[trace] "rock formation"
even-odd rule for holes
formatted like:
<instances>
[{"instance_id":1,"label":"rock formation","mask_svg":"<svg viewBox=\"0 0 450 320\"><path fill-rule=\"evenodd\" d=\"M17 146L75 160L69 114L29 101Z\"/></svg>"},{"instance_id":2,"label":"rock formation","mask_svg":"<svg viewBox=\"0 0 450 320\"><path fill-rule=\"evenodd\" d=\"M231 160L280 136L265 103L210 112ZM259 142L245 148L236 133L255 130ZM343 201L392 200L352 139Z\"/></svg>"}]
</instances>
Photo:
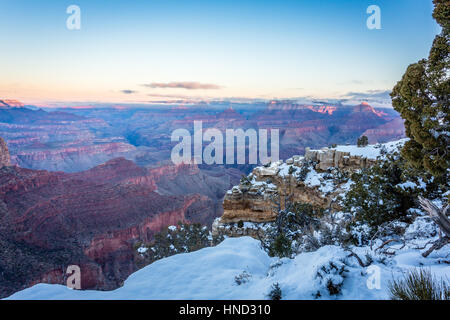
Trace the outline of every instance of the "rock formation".
<instances>
[{"instance_id":1,"label":"rock formation","mask_svg":"<svg viewBox=\"0 0 450 320\"><path fill-rule=\"evenodd\" d=\"M327 148L323 148L320 150L312 150L306 147L305 160L308 161L316 162L317 164L315 168L322 171L326 170L330 167L334 167L340 169L350 171L369 167L375 163L375 160L363 157L350 155L350 152L346 152L340 151L333 149Z\"/></svg>"},{"instance_id":2,"label":"rock formation","mask_svg":"<svg viewBox=\"0 0 450 320\"><path fill-rule=\"evenodd\" d=\"M0 168L5 166L9 166L11 162L10 160L10 156L7 144L6 143L1 137L0 139Z\"/></svg>"},{"instance_id":3,"label":"rock formation","mask_svg":"<svg viewBox=\"0 0 450 320\"><path fill-rule=\"evenodd\" d=\"M265 224L275 221L277 214L277 208L283 209L283 200L288 195L291 202L307 203L317 208L339 210L340 207L336 199L348 185L346 179L337 179L336 175L349 175L356 170L370 167L375 163L375 159L340 151L336 149L324 148L320 150L312 150L308 148L304 156L297 156L287 159L285 163L281 161L265 166L255 168L252 173L239 184L227 192L223 202L224 213L221 218L215 220L213 224L213 235L237 236L248 235L255 237L264 229ZM238 223L244 223L245 227L237 227Z\"/></svg>"}]
</instances>

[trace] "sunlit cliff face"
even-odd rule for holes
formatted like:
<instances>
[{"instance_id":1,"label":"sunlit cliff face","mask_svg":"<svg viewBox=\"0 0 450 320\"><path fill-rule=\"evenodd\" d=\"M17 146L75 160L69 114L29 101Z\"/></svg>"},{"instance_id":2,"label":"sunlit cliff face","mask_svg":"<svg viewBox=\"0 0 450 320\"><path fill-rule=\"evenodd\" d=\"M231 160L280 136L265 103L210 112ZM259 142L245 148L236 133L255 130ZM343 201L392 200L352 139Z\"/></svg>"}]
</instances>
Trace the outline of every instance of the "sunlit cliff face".
<instances>
[{"instance_id":1,"label":"sunlit cliff face","mask_svg":"<svg viewBox=\"0 0 450 320\"><path fill-rule=\"evenodd\" d=\"M0 107L24 107L24 104L19 101L10 99L2 99L4 100L0 100Z\"/></svg>"},{"instance_id":2,"label":"sunlit cliff face","mask_svg":"<svg viewBox=\"0 0 450 320\"><path fill-rule=\"evenodd\" d=\"M308 106L308 109L319 113L324 114L328 113L330 115L334 114L333 113L337 108L333 106Z\"/></svg>"}]
</instances>

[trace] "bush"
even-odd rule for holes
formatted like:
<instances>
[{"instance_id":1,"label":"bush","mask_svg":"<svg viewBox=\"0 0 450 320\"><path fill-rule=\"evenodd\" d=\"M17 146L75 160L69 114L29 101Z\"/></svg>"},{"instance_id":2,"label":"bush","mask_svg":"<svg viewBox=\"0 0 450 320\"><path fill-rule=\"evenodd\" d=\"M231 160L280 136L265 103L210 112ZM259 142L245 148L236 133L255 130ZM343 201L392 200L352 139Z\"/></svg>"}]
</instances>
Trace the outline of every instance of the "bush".
<instances>
[{"instance_id":1,"label":"bush","mask_svg":"<svg viewBox=\"0 0 450 320\"><path fill-rule=\"evenodd\" d=\"M380 226L396 220L407 222L411 219L408 210L418 206L416 199L420 196L427 198L437 198L442 197L448 190L448 184L441 179L432 176L424 172L419 171L411 167L397 152L379 161L369 169L364 169L359 172L354 173L351 178L354 183L351 186L342 203L344 210L354 215L354 225L359 222L368 224L375 233ZM408 187L401 187L405 182ZM410 188L408 185L415 186Z\"/></svg>"},{"instance_id":2,"label":"bush","mask_svg":"<svg viewBox=\"0 0 450 320\"><path fill-rule=\"evenodd\" d=\"M270 245L268 254L272 257L290 257L292 254L292 240L287 237L284 233L280 233L274 240Z\"/></svg>"},{"instance_id":3,"label":"bush","mask_svg":"<svg viewBox=\"0 0 450 320\"><path fill-rule=\"evenodd\" d=\"M238 285L244 284L248 282L251 278L252 276L247 271L243 271L242 273L235 277L235 283Z\"/></svg>"},{"instance_id":4,"label":"bush","mask_svg":"<svg viewBox=\"0 0 450 320\"><path fill-rule=\"evenodd\" d=\"M325 287L329 294L331 296L340 294L346 275L348 271L343 261L335 260L323 265L317 270L316 277L321 285L321 286ZM315 296L321 296L320 290L319 293Z\"/></svg>"},{"instance_id":5,"label":"bush","mask_svg":"<svg viewBox=\"0 0 450 320\"><path fill-rule=\"evenodd\" d=\"M378 163L372 167L353 174L351 178L354 183L351 187L344 200L343 205L346 212L353 213L356 221L368 224L376 229L381 224L405 217L409 208L414 204L414 200L410 195L402 193L400 189L395 186L402 182L402 169L398 161L392 160L384 161Z\"/></svg>"},{"instance_id":6,"label":"bush","mask_svg":"<svg viewBox=\"0 0 450 320\"><path fill-rule=\"evenodd\" d=\"M294 245L301 237L305 226L314 226L318 225L318 217L323 215L323 209L315 207L309 204L297 202L291 204L288 200L286 204L286 210L279 210L275 223L274 223L266 230L264 239L260 239L263 247L270 256L275 257L291 257L295 250L293 250Z\"/></svg>"},{"instance_id":7,"label":"bush","mask_svg":"<svg viewBox=\"0 0 450 320\"><path fill-rule=\"evenodd\" d=\"M275 284L272 284L271 290L268 295L268 298L271 300L281 300L282 298L282 293L281 288L280 288L278 283L273 283Z\"/></svg>"},{"instance_id":8,"label":"bush","mask_svg":"<svg viewBox=\"0 0 450 320\"><path fill-rule=\"evenodd\" d=\"M315 167L315 163L311 161L304 161L301 166L299 171L297 174L297 181L302 182L304 182L308 174L311 170L311 168Z\"/></svg>"},{"instance_id":9,"label":"bush","mask_svg":"<svg viewBox=\"0 0 450 320\"><path fill-rule=\"evenodd\" d=\"M357 146L360 147L364 147L368 145L368 138L367 136L363 136L357 139Z\"/></svg>"},{"instance_id":10,"label":"bush","mask_svg":"<svg viewBox=\"0 0 450 320\"><path fill-rule=\"evenodd\" d=\"M345 218L337 222L334 222L330 215L327 215L316 224L307 228L302 228L302 240L299 244L299 249L307 252L314 251L326 245L336 245L345 247L353 243L353 238L351 233L346 230L348 223Z\"/></svg>"},{"instance_id":11,"label":"bush","mask_svg":"<svg viewBox=\"0 0 450 320\"><path fill-rule=\"evenodd\" d=\"M293 167L295 166L290 166L288 172L289 175L291 175L297 171L297 168Z\"/></svg>"},{"instance_id":12,"label":"bush","mask_svg":"<svg viewBox=\"0 0 450 320\"><path fill-rule=\"evenodd\" d=\"M240 184L243 185L245 185L246 186L251 184L251 181L249 177L245 175L242 175L240 180Z\"/></svg>"},{"instance_id":13,"label":"bush","mask_svg":"<svg viewBox=\"0 0 450 320\"><path fill-rule=\"evenodd\" d=\"M442 279L440 281L435 278L430 271L422 269L417 269L408 272L402 279L394 280L389 283L389 288L391 299L396 300L450 300L450 287L448 283Z\"/></svg>"}]
</instances>

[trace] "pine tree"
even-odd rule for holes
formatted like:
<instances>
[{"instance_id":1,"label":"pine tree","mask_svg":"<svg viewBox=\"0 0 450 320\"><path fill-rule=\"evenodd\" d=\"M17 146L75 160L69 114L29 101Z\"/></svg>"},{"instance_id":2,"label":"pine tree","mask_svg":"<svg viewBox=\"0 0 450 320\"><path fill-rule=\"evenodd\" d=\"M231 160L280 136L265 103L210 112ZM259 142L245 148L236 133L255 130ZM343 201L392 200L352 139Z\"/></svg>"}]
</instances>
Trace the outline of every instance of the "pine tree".
<instances>
[{"instance_id":1,"label":"pine tree","mask_svg":"<svg viewBox=\"0 0 450 320\"><path fill-rule=\"evenodd\" d=\"M282 298L282 292L280 287L278 283L273 283L275 284L272 284L271 290L268 295L268 298L271 300L281 300Z\"/></svg>"},{"instance_id":2,"label":"pine tree","mask_svg":"<svg viewBox=\"0 0 450 320\"><path fill-rule=\"evenodd\" d=\"M449 113L450 79L449 75L450 57L450 0L433 0L435 6L433 17L442 26L442 32L435 37L428 59L424 59L408 67L406 72L391 93L393 108L398 111L405 120L406 135L411 139L405 145L402 151L405 158L416 168L423 168L435 176L443 178L448 177L448 171L450 159L449 147L450 143Z\"/></svg>"},{"instance_id":3,"label":"pine tree","mask_svg":"<svg viewBox=\"0 0 450 320\"><path fill-rule=\"evenodd\" d=\"M361 137L357 139L357 146L360 147L364 147L368 145L368 137L364 135L362 136Z\"/></svg>"}]
</instances>

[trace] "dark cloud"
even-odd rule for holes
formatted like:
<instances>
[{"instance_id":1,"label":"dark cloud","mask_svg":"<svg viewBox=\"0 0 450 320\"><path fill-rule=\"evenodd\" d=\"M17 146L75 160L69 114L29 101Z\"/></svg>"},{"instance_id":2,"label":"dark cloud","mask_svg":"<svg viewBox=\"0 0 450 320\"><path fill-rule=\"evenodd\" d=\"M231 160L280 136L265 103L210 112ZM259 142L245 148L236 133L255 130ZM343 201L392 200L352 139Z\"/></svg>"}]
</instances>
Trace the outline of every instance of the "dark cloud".
<instances>
[{"instance_id":1,"label":"dark cloud","mask_svg":"<svg viewBox=\"0 0 450 320\"><path fill-rule=\"evenodd\" d=\"M137 91L126 89L120 91L125 94L130 94L137 93Z\"/></svg>"},{"instance_id":2,"label":"dark cloud","mask_svg":"<svg viewBox=\"0 0 450 320\"><path fill-rule=\"evenodd\" d=\"M170 82L168 83L156 83L144 84L143 86L150 88L174 88L178 89L197 90L202 89L206 90L213 89L220 89L221 87L217 85L213 84L202 83L194 82Z\"/></svg>"}]
</instances>

